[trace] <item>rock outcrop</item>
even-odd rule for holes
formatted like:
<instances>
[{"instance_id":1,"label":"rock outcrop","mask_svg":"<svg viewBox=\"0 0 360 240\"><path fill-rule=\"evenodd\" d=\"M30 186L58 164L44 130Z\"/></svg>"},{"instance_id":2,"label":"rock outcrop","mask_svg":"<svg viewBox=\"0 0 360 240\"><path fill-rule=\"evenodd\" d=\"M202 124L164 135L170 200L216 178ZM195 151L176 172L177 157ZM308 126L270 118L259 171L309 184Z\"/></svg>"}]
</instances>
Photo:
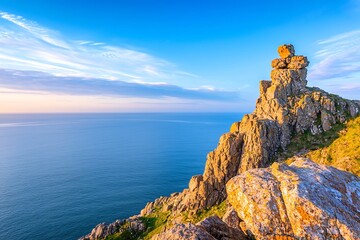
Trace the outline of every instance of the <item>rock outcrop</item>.
<instances>
[{"instance_id":1,"label":"rock outcrop","mask_svg":"<svg viewBox=\"0 0 360 240\"><path fill-rule=\"evenodd\" d=\"M119 228L124 224L124 221L122 221L116 220L116 221L110 224L101 223L96 226L89 234L79 239L81 240L85 240L102 239L106 238L106 237L115 233L118 232Z\"/></svg>"},{"instance_id":2,"label":"rock outcrop","mask_svg":"<svg viewBox=\"0 0 360 240\"><path fill-rule=\"evenodd\" d=\"M287 236L296 239L360 239L360 178L350 173L326 166L317 164L305 158L299 158L289 165L274 163L270 168L250 170L231 179L227 184L228 200L239 216L245 223L248 230L253 234L256 239L273 239Z\"/></svg>"},{"instance_id":3,"label":"rock outcrop","mask_svg":"<svg viewBox=\"0 0 360 240\"><path fill-rule=\"evenodd\" d=\"M316 88L307 87L307 67L309 63L307 57L295 54L295 48L291 45L281 45L278 50L280 57L272 61L271 81L267 80L260 81L260 96L257 100L255 109L253 113L245 115L241 121L232 124L230 131L221 136L217 148L208 154L205 169L203 174L191 177L188 188L179 193L175 193L168 197L161 197L147 204L139 216L145 216L159 210L166 211L171 211L173 224L181 223L181 218L176 217L185 211L190 214L194 214L200 210L209 208L222 202L227 198L226 184L233 177L252 169L269 167L276 160L279 153L286 150L293 136L306 133L317 135L330 130L337 124L346 122L350 118L359 114L359 104L355 101L347 100ZM294 226L290 225L286 221L290 222L284 201L275 196L271 198L279 204L278 208L285 209L280 211L276 216L270 217L281 229L281 234L287 234L291 236L305 236L317 226L311 226L311 221L315 220L310 218L304 223L308 230L302 232L294 230ZM224 220L226 226L240 231L248 227L255 236L265 236L263 232L272 232L268 229L255 230L255 220L261 224L261 217L269 217L265 214L254 214L253 225L246 223L246 227L237 227L245 223L239 219L239 224L234 212L230 213ZM211 234L197 225L180 225L159 235L157 239L164 239L172 233L179 237L170 239L183 239L184 234L190 229L196 232L187 239L206 239L197 237ZM333 224L335 216L327 212L329 208L325 208L324 213L314 207L312 210L320 214L329 214L320 216L330 216L322 220L316 219L317 223L339 227L339 236L350 234L355 234L353 230L348 230L339 223ZM272 180L268 183L263 181L264 186L270 187L267 194L272 197L270 189L281 193L279 185L270 170L262 170L267 177ZM331 227L320 228L328 232L334 236L338 233ZM234 204L235 211L243 218L238 209ZM232 193L236 190L230 187ZM252 174L250 170L246 176ZM305 203L310 204L311 200Z\"/></svg>"},{"instance_id":4,"label":"rock outcrop","mask_svg":"<svg viewBox=\"0 0 360 240\"><path fill-rule=\"evenodd\" d=\"M134 235L138 234L137 233L145 231L146 226L138 216L133 216L125 220L116 220L115 222L108 224L103 223L99 224L87 235L80 238L79 240L91 240L104 239L108 236L117 233L121 233L127 231L135 234Z\"/></svg>"},{"instance_id":5,"label":"rock outcrop","mask_svg":"<svg viewBox=\"0 0 360 240\"><path fill-rule=\"evenodd\" d=\"M305 56L296 56L293 45L281 45L278 50L280 57L272 61L271 81L264 80L260 82L260 96L256 103L256 108L253 113L245 115L242 120L232 125L229 133L222 135L216 149L208 154L204 174L193 177L190 181L189 188L182 192L169 197L162 197L154 202L150 203L141 211L141 215L149 214L155 207L159 208L163 207L170 210L175 214L186 210L194 213L200 209L208 208L223 201L226 197L225 185L228 180L238 174L254 168L267 167L275 160L278 152L285 150L293 135L300 134L308 131L315 135L331 129L333 125L344 122L349 118L359 114L359 105L354 101L347 100L316 88L307 87L306 73L309 62Z\"/></svg>"}]
</instances>

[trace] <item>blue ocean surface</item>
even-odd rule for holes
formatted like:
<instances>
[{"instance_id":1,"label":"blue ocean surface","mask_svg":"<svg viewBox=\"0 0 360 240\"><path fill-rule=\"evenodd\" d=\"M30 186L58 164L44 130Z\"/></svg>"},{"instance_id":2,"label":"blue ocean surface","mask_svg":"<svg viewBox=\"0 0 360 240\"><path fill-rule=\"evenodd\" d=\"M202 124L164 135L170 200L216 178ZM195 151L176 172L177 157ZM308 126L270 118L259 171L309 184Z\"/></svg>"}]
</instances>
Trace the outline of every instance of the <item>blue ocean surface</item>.
<instances>
[{"instance_id":1,"label":"blue ocean surface","mask_svg":"<svg viewBox=\"0 0 360 240\"><path fill-rule=\"evenodd\" d=\"M191 175L203 173L207 153L215 148L221 135L229 130L231 123L241 119L242 114L218 113L143 113L127 114L52 114L0 115L0 239L16 240L29 239L76 239L90 231L99 222L110 222L138 214L148 201L186 188Z\"/></svg>"}]
</instances>

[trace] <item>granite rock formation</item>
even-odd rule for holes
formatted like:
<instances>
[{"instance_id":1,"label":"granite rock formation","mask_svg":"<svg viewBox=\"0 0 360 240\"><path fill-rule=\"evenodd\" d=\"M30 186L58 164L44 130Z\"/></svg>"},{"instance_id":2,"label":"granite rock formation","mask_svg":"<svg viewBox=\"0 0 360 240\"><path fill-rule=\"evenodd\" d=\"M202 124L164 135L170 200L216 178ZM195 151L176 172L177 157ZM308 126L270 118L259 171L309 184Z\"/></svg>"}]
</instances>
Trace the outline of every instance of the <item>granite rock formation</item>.
<instances>
[{"instance_id":1,"label":"granite rock formation","mask_svg":"<svg viewBox=\"0 0 360 240\"><path fill-rule=\"evenodd\" d=\"M317 88L308 88L306 79L308 62L307 57L295 55L295 51L293 45L281 45L278 50L280 57L272 61L271 81L264 80L260 82L260 96L256 103L256 108L253 113L245 115L240 122L235 122L231 127L229 132L221 136L217 148L208 154L204 173L191 178L188 189L169 197L162 197L154 202L148 203L141 212L141 216L149 213L156 207L162 207L172 211L176 214L185 210L195 212L200 209L208 208L223 201L226 197L225 185L227 181L236 175L251 169L269 166L276 158L278 152L286 150L286 146L291 142L291 136L309 131L315 135L331 129L333 125L345 122L349 117L353 117L359 114L359 106L355 101L347 100L335 95L330 94Z\"/></svg>"},{"instance_id":2,"label":"granite rock formation","mask_svg":"<svg viewBox=\"0 0 360 240\"><path fill-rule=\"evenodd\" d=\"M275 163L270 168L260 169L252 169L231 179L227 184L228 200L234 208L238 215L245 223L246 227L256 239L271 239L277 237L291 237L295 239L360 239L360 178L352 174L335 168L317 164L305 158L297 158L291 165Z\"/></svg>"},{"instance_id":3,"label":"granite rock formation","mask_svg":"<svg viewBox=\"0 0 360 240\"><path fill-rule=\"evenodd\" d=\"M158 210L171 211L173 216L178 216L185 211L193 215L198 211L219 204L227 198L226 183L235 176L250 170L246 175L252 174L251 169L264 168L270 166L277 158L279 152L285 151L293 136L305 133L317 135L330 130L334 125L345 122L350 118L359 114L359 104L355 101L347 100L316 88L307 87L306 75L309 62L305 56L296 55L293 45L281 45L278 50L280 57L272 61L271 81L267 80L260 81L260 95L256 103L256 107L253 113L245 115L241 121L233 123L229 132L221 136L217 148L208 154L204 173L191 178L188 188L179 193L175 193L167 197L160 197L153 202L149 202L141 212L139 216L145 216ZM224 219L225 225L236 230L250 231L256 236L266 236L259 230L255 230L256 223L247 223L241 211L232 196L235 212L230 210ZM213 236L198 225L187 225L181 224L181 219L173 217L175 227L157 236L157 239L165 239L173 234L179 237L167 239L181 239L189 229L196 231L188 239L214 239L210 238L202 238L198 236ZM278 218L269 216L281 227L283 233L292 236L306 236L307 233L297 232L286 222L290 216L286 216L287 210L283 199L273 197L273 201L278 201L280 207L285 210L281 212ZM278 192L273 194L280 194L279 186L270 170L260 170L273 181L265 185ZM254 214L254 220L261 222L267 215L262 213ZM323 221L316 219L316 224L325 224L324 226L336 226L345 229L341 224L332 225ZM310 224L315 219L310 218L304 222L311 229L315 227ZM324 213L320 209L308 208L323 214L329 209L325 207ZM326 231L337 232L331 227L323 227ZM264 190L264 194L272 195L271 190ZM331 213L328 221L335 221ZM230 187L230 193L237 191ZM303 203L310 204L310 201L303 201ZM343 177L342 174L334 175ZM350 234L352 230L346 230ZM294 200L301 200L299 197Z\"/></svg>"}]
</instances>

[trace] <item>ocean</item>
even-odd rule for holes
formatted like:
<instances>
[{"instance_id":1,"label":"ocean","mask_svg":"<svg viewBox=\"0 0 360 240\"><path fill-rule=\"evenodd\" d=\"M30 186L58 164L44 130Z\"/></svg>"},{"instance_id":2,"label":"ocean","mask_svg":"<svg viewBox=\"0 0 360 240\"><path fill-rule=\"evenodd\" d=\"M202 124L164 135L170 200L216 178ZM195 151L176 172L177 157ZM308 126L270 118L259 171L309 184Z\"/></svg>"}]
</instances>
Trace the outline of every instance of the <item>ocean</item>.
<instances>
[{"instance_id":1,"label":"ocean","mask_svg":"<svg viewBox=\"0 0 360 240\"><path fill-rule=\"evenodd\" d=\"M215 148L221 135L229 130L231 123L240 120L243 114L221 113L121 113L111 114L0 114L0 239L16 240L29 239L43 240L41 239L76 239L88 233L97 223L110 222L137 214L149 202L160 196L165 196L187 187L190 176L203 173L207 153Z\"/></svg>"}]
</instances>

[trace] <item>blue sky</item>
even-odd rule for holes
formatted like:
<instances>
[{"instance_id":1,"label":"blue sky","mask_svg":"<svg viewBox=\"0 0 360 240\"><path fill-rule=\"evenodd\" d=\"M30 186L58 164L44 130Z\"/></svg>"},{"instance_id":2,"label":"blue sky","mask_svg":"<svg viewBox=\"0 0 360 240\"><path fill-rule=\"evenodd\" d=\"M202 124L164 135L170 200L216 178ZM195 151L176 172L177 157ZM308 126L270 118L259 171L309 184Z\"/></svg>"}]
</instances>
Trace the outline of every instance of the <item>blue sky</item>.
<instances>
[{"instance_id":1,"label":"blue sky","mask_svg":"<svg viewBox=\"0 0 360 240\"><path fill-rule=\"evenodd\" d=\"M258 81L269 78L271 60L277 57L276 46L286 43L294 44L298 54L309 56L311 63L308 76L309 86L318 86L328 91L353 99L360 99L360 0L338 1L289 1L285 3L278 1L154 1L147 0L117 1L85 1L73 0L52 1L34 0L30 3L18 0L1 0L0 7L0 99L3 104L2 112L125 112L164 111L208 111L247 112L251 111L258 96Z\"/></svg>"}]
</instances>

